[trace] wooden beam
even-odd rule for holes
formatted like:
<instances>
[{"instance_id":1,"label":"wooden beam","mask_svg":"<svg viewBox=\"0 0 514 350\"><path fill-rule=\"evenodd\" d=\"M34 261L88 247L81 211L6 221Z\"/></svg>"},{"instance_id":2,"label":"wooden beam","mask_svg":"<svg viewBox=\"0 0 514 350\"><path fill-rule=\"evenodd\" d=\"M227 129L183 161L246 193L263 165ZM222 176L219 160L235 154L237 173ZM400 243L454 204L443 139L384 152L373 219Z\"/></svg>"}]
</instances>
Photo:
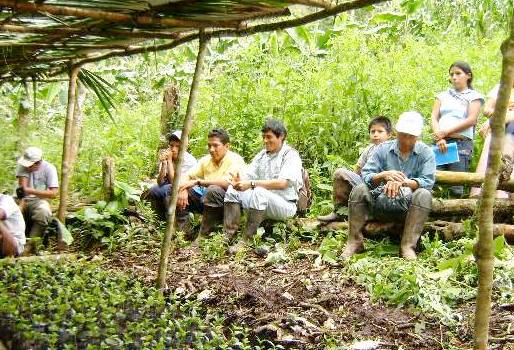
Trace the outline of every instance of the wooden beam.
<instances>
[{"instance_id":1,"label":"wooden beam","mask_svg":"<svg viewBox=\"0 0 514 350\"><path fill-rule=\"evenodd\" d=\"M67 6L61 6L41 4L37 3L21 2L14 0L0 0L0 6L12 8L15 12L26 13L47 13L58 16L71 16L79 18L85 18L102 20L107 22L124 23L133 23L141 25L157 25L165 27L194 28L237 28L241 21L201 21L178 19L162 18L140 15L130 15L122 13L105 11L87 8L82 8Z\"/></svg>"},{"instance_id":2,"label":"wooden beam","mask_svg":"<svg viewBox=\"0 0 514 350\"><path fill-rule=\"evenodd\" d=\"M178 33L176 32L168 32L158 31L154 32L150 31L142 31L137 29L131 30L113 30L100 27L60 27L56 28L52 27L47 28L43 27L26 26L9 24L2 24L0 27L0 31L5 32L32 34L57 34L55 33L70 35L87 35L110 38L117 36L135 38L158 39L173 39L177 37Z\"/></svg>"},{"instance_id":3,"label":"wooden beam","mask_svg":"<svg viewBox=\"0 0 514 350\"><path fill-rule=\"evenodd\" d=\"M483 184L485 180L485 174L477 173L458 172L444 171L436 171L436 183L441 184L458 185L462 185L479 186ZM509 181L505 182L499 182L497 188L503 190L514 192L514 179L510 179Z\"/></svg>"},{"instance_id":4,"label":"wooden beam","mask_svg":"<svg viewBox=\"0 0 514 350\"><path fill-rule=\"evenodd\" d=\"M293 4L304 5L321 8L328 9L329 9L335 6L334 5L331 1L319 0L288 0L288 2Z\"/></svg>"}]
</instances>

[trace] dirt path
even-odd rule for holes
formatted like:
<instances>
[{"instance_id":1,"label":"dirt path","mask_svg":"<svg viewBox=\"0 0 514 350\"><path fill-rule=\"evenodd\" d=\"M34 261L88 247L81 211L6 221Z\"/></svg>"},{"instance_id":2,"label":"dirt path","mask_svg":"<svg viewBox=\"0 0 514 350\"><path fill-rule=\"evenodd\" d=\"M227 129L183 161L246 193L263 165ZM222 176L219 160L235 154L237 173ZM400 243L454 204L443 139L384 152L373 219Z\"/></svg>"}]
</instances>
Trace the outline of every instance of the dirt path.
<instances>
[{"instance_id":1,"label":"dirt path","mask_svg":"<svg viewBox=\"0 0 514 350\"><path fill-rule=\"evenodd\" d=\"M249 327L253 334L289 348L316 349L345 344L350 345L360 341L374 341L376 346L368 349L448 349L450 344L456 349L471 348L471 327L465 321L456 333L436 321L402 308L394 307L371 301L365 290L346 278L338 267L314 268L312 259L306 258L278 266L265 266L263 260L249 252L244 261L237 262L227 259L219 263L207 263L200 258L199 251L186 248L173 253L170 260L168 286L171 290L197 298L208 307L223 313L227 325L244 325ZM144 260L128 255L119 255L111 259L109 265L116 268L134 271L150 283L155 281L158 262L158 256L149 253ZM511 349L506 341L499 341L494 349ZM509 317L508 312L501 312L494 317L503 317L500 329L504 330L505 317ZM467 314L472 314L471 308Z\"/></svg>"}]
</instances>

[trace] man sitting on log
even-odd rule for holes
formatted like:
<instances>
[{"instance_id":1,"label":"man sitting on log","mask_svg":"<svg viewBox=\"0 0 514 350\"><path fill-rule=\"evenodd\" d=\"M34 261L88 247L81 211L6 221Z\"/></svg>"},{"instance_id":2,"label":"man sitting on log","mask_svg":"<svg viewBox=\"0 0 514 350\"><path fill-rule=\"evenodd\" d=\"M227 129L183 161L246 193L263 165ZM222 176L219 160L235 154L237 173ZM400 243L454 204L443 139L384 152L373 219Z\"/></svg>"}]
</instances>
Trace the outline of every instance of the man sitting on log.
<instances>
[{"instance_id":1,"label":"man sitting on log","mask_svg":"<svg viewBox=\"0 0 514 350\"><path fill-rule=\"evenodd\" d=\"M159 156L157 184L151 187L148 193L147 197L151 202L156 212L161 219L165 219L168 211L171 192L171 187L175 174L175 167L178 157L181 141L181 131L177 130L167 136L168 142L168 148L163 151ZM183 164L181 171L183 175L196 166L197 160L189 153L185 151ZM189 220L189 216L186 211L186 215L176 216L176 220L178 229L182 230Z\"/></svg>"},{"instance_id":2,"label":"man sitting on log","mask_svg":"<svg viewBox=\"0 0 514 350\"><path fill-rule=\"evenodd\" d=\"M230 146L230 139L228 133L222 129L214 129L208 133L208 148L209 154L200 159L197 165L187 173L179 188L179 193L177 201L177 216L188 215L189 212L203 212L202 221L200 231L200 236L210 233L218 223L221 223L223 216L223 200L232 175L237 173L243 169L245 165L243 158L239 155L229 150Z\"/></svg>"},{"instance_id":3,"label":"man sitting on log","mask_svg":"<svg viewBox=\"0 0 514 350\"><path fill-rule=\"evenodd\" d=\"M349 196L353 188L364 182L360 176L361 170L380 144L390 139L392 131L392 125L389 118L383 116L379 116L372 119L368 126L368 131L371 144L367 146L361 154L353 172L345 167L340 168L335 171L333 177L333 199L334 209L332 213L324 216L318 216L318 221L325 224L337 221L342 221L346 215L341 213L342 208L347 207Z\"/></svg>"},{"instance_id":4,"label":"man sitting on log","mask_svg":"<svg viewBox=\"0 0 514 350\"><path fill-rule=\"evenodd\" d=\"M35 147L28 147L25 151L23 156L18 160L18 165L16 171L16 176L18 180L17 197L22 200L20 206L28 222L30 229L29 237L42 237L52 219L52 214L50 205L46 199L52 199L56 197L58 193L58 177L56 167L42 159L42 149Z\"/></svg>"},{"instance_id":5,"label":"man sitting on log","mask_svg":"<svg viewBox=\"0 0 514 350\"><path fill-rule=\"evenodd\" d=\"M241 241L230 247L229 252L234 255L254 236L263 219L284 220L295 215L297 210L297 203L299 191L303 184L302 175L302 162L297 151L286 144L285 139L288 131L280 120L268 119L261 130L265 148L254 157L245 175L243 180L235 176L225 195L224 231L227 236L227 240L231 241L235 236L239 227L241 206L248 211L247 225Z\"/></svg>"},{"instance_id":6,"label":"man sitting on log","mask_svg":"<svg viewBox=\"0 0 514 350\"><path fill-rule=\"evenodd\" d=\"M4 194L0 194L0 258L18 256L23 252L26 240L25 235L25 224L22 213L12 197Z\"/></svg>"},{"instance_id":7,"label":"man sitting on log","mask_svg":"<svg viewBox=\"0 0 514 350\"><path fill-rule=\"evenodd\" d=\"M423 118L418 112L405 112L400 116L395 128L397 132L397 139L382 143L362 170L362 177L365 183L355 187L350 196L349 203L349 234L348 241L342 255L342 259L348 259L354 254L364 251L362 231L370 213L378 220L391 221L405 220L400 249L400 255L406 259L416 259L415 248L423 230L423 226L429 215L432 203L432 196L431 192L435 179L435 157L430 147L418 140L423 128Z\"/></svg>"}]
</instances>

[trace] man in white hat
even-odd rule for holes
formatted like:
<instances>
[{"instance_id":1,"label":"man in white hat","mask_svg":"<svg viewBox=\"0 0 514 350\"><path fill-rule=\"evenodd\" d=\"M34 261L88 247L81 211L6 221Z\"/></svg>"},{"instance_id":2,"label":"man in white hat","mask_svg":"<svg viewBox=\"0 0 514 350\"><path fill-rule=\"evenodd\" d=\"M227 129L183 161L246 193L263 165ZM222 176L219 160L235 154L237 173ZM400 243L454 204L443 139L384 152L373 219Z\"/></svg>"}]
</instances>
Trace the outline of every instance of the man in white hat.
<instances>
[{"instance_id":1,"label":"man in white hat","mask_svg":"<svg viewBox=\"0 0 514 350\"><path fill-rule=\"evenodd\" d=\"M30 227L29 237L41 237L44 233L52 217L51 209L47 199L52 199L57 197L58 193L58 177L56 167L42 159L42 150L37 147L28 147L25 151L22 157L18 159L18 165L16 169L16 176L18 180L18 185L17 194L19 199L22 199L22 203L28 223Z\"/></svg>"},{"instance_id":2,"label":"man in white hat","mask_svg":"<svg viewBox=\"0 0 514 350\"><path fill-rule=\"evenodd\" d=\"M155 211L162 220L166 218L171 192L171 185L175 176L175 168L181 143L181 130L177 130L167 135L168 143L168 148L163 151L159 156L158 165L158 171L157 184L150 188L147 198L151 201ZM184 157L184 161L182 166L181 173L185 174L196 166L197 160L189 152L185 152ZM188 215L177 215L177 223L181 230L183 225L188 222Z\"/></svg>"},{"instance_id":3,"label":"man in white hat","mask_svg":"<svg viewBox=\"0 0 514 350\"><path fill-rule=\"evenodd\" d=\"M430 147L418 140L423 128L423 118L418 112L406 112L401 114L395 127L397 134L397 139L382 143L365 165L361 173L364 183L354 188L350 196L349 205L349 236L342 258L347 259L356 253L362 252L364 248L362 231L370 213L376 219L386 221L396 221L405 220L400 249L400 255L406 259L416 259L415 248L431 209L432 199L431 190L435 181L435 157Z\"/></svg>"}]
</instances>

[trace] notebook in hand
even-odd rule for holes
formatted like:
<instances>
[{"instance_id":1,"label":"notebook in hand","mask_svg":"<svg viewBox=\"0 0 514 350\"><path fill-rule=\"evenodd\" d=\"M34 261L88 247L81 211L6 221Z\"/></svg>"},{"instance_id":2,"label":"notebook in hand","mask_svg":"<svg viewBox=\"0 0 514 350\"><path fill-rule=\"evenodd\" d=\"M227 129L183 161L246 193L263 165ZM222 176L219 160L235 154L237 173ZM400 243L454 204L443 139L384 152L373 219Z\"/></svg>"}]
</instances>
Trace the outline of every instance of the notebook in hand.
<instances>
[{"instance_id":1,"label":"notebook in hand","mask_svg":"<svg viewBox=\"0 0 514 350\"><path fill-rule=\"evenodd\" d=\"M435 144L432 148L435 155L435 159L436 163L437 166L459 162L459 156L457 146L458 145L454 142L447 144L447 152L443 154Z\"/></svg>"}]
</instances>

